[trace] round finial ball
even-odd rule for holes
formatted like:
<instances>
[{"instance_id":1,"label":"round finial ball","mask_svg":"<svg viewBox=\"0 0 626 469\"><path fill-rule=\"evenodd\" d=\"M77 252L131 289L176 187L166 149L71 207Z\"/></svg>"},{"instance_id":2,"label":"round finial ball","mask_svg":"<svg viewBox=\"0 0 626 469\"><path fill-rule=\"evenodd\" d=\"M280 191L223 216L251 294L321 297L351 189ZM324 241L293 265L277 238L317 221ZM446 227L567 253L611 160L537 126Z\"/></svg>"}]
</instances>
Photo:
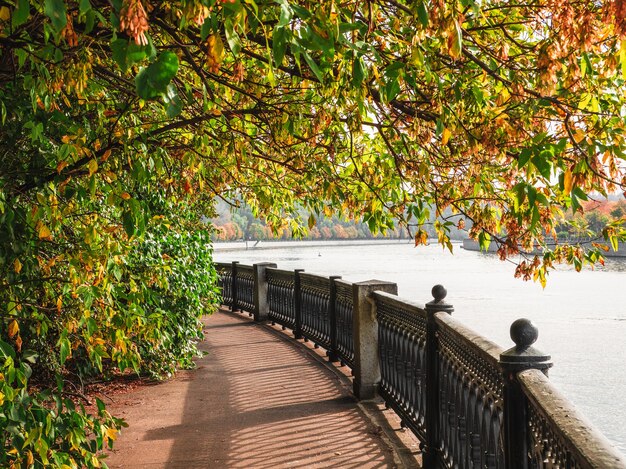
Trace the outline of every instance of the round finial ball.
<instances>
[{"instance_id":1,"label":"round finial ball","mask_svg":"<svg viewBox=\"0 0 626 469\"><path fill-rule=\"evenodd\" d=\"M441 301L446 297L447 293L447 291L443 285L435 285L432 289L431 293L437 303Z\"/></svg>"},{"instance_id":2,"label":"round finial ball","mask_svg":"<svg viewBox=\"0 0 626 469\"><path fill-rule=\"evenodd\" d=\"M518 348L527 348L537 341L538 335L538 329L531 320L522 318L524 319L519 319L513 322L510 328L510 336Z\"/></svg>"}]
</instances>

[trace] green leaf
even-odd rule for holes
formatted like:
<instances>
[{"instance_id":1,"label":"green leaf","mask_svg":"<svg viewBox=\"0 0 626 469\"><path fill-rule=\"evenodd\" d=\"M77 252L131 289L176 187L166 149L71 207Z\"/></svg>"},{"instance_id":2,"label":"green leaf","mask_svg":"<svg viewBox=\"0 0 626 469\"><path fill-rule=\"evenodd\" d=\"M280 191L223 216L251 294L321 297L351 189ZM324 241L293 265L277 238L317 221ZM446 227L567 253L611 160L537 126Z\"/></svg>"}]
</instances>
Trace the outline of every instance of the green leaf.
<instances>
[{"instance_id":1,"label":"green leaf","mask_svg":"<svg viewBox=\"0 0 626 469\"><path fill-rule=\"evenodd\" d=\"M30 11L30 0L17 0L16 4L16 8L13 13L12 18L12 23L13 27L17 27L25 23L29 17Z\"/></svg>"},{"instance_id":2,"label":"green leaf","mask_svg":"<svg viewBox=\"0 0 626 469\"><path fill-rule=\"evenodd\" d=\"M126 72L132 65L149 57L151 53L151 49L153 48L151 41L148 45L144 46L137 45L134 41L119 38L111 42L111 49L113 58L123 72Z\"/></svg>"},{"instance_id":3,"label":"green leaf","mask_svg":"<svg viewBox=\"0 0 626 469\"><path fill-rule=\"evenodd\" d=\"M491 237L489 233L482 231L479 233L478 240L481 251L487 252L489 248L491 241Z\"/></svg>"},{"instance_id":4,"label":"green leaf","mask_svg":"<svg viewBox=\"0 0 626 469\"><path fill-rule=\"evenodd\" d=\"M352 85L355 87L359 87L363 82L366 76L366 72L364 64L362 58L359 57L354 60L353 67Z\"/></svg>"},{"instance_id":5,"label":"green leaf","mask_svg":"<svg viewBox=\"0 0 626 469\"><path fill-rule=\"evenodd\" d=\"M155 61L147 67L142 69L137 75L135 79L136 91L139 97L146 100L155 98L167 91L167 87L177 72L178 68L178 59L175 53L169 51L165 51L159 55Z\"/></svg>"},{"instance_id":6,"label":"green leaf","mask_svg":"<svg viewBox=\"0 0 626 469\"><path fill-rule=\"evenodd\" d=\"M272 48L275 64L277 67L281 65L285 54L287 45L288 31L283 27L277 27L273 30L272 41Z\"/></svg>"},{"instance_id":7,"label":"green leaf","mask_svg":"<svg viewBox=\"0 0 626 469\"><path fill-rule=\"evenodd\" d=\"M230 48L234 55L237 55L240 51L242 47L241 39L238 34L234 29L233 23L230 19L225 21L224 26L225 35Z\"/></svg>"},{"instance_id":8,"label":"green leaf","mask_svg":"<svg viewBox=\"0 0 626 469\"><path fill-rule=\"evenodd\" d=\"M544 150L540 153L535 155L531 158L532 163L538 170L543 177L547 179L550 178L552 166L551 160L553 156L552 152L548 150Z\"/></svg>"},{"instance_id":9,"label":"green leaf","mask_svg":"<svg viewBox=\"0 0 626 469\"><path fill-rule=\"evenodd\" d=\"M417 10L418 18L423 27L427 27L429 23L429 19L428 12L426 6L424 2L419 2L417 6Z\"/></svg>"},{"instance_id":10,"label":"green leaf","mask_svg":"<svg viewBox=\"0 0 626 469\"><path fill-rule=\"evenodd\" d=\"M385 87L385 93L387 102L389 102L396 98L400 91L400 85L398 80L397 78L388 82L387 83Z\"/></svg>"},{"instance_id":11,"label":"green leaf","mask_svg":"<svg viewBox=\"0 0 626 469\"><path fill-rule=\"evenodd\" d=\"M531 150L527 148L524 148L520 153L518 159L518 168L520 169L524 167L530 159L530 158L532 154Z\"/></svg>"},{"instance_id":12,"label":"green leaf","mask_svg":"<svg viewBox=\"0 0 626 469\"><path fill-rule=\"evenodd\" d=\"M173 118L180 114L182 110L183 104L174 86L171 83L167 88L167 92L164 96L164 100L167 105L166 112L168 118Z\"/></svg>"},{"instance_id":13,"label":"green leaf","mask_svg":"<svg viewBox=\"0 0 626 469\"><path fill-rule=\"evenodd\" d=\"M62 0L45 0L45 4L44 9L45 13L50 19L53 26L57 33L60 33L65 27L67 23L67 12L65 2Z\"/></svg>"},{"instance_id":14,"label":"green leaf","mask_svg":"<svg viewBox=\"0 0 626 469\"><path fill-rule=\"evenodd\" d=\"M317 78L320 82L323 82L323 73L317 64L313 59L307 52L303 52L303 57L304 55L305 60Z\"/></svg>"},{"instance_id":15,"label":"green leaf","mask_svg":"<svg viewBox=\"0 0 626 469\"><path fill-rule=\"evenodd\" d=\"M1 340L0 341L0 356L5 359L8 358L15 358L15 351L11 345Z\"/></svg>"},{"instance_id":16,"label":"green leaf","mask_svg":"<svg viewBox=\"0 0 626 469\"><path fill-rule=\"evenodd\" d=\"M79 5L79 11L81 15L86 13L92 9L92 8L91 4L89 0L80 0Z\"/></svg>"},{"instance_id":17,"label":"green leaf","mask_svg":"<svg viewBox=\"0 0 626 469\"><path fill-rule=\"evenodd\" d=\"M63 365L69 356L70 354L71 349L71 345L67 337L63 336L62 336L59 341L60 351L60 364Z\"/></svg>"},{"instance_id":18,"label":"green leaf","mask_svg":"<svg viewBox=\"0 0 626 469\"><path fill-rule=\"evenodd\" d=\"M135 227L135 220L133 214L127 210L122 213L122 223L125 231L128 237L132 237L135 233L136 228Z\"/></svg>"},{"instance_id":19,"label":"green leaf","mask_svg":"<svg viewBox=\"0 0 626 469\"><path fill-rule=\"evenodd\" d=\"M279 22L277 23L277 27L283 27L288 26L293 16L293 11L289 4L286 0L282 0L279 2L281 6Z\"/></svg>"}]
</instances>

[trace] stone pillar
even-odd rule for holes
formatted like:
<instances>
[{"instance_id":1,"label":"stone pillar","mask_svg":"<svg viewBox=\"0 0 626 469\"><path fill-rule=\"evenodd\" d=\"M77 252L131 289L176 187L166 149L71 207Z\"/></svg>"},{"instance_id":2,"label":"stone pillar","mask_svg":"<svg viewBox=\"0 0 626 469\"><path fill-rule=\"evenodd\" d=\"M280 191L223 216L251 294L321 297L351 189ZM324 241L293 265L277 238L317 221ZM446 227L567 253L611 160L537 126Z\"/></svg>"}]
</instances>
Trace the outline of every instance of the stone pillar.
<instances>
[{"instance_id":1,"label":"stone pillar","mask_svg":"<svg viewBox=\"0 0 626 469\"><path fill-rule=\"evenodd\" d=\"M397 285L394 283L375 280L353 283L353 329L354 351L354 374L353 389L355 396L359 399L371 399L375 397L380 379L380 371L378 347L378 329L375 304L369 295L375 291L381 291L397 295Z\"/></svg>"},{"instance_id":2,"label":"stone pillar","mask_svg":"<svg viewBox=\"0 0 626 469\"><path fill-rule=\"evenodd\" d=\"M269 306L267 299L268 285L266 279L266 270L269 266L274 268L278 265L274 263L265 262L261 263L253 264L254 288L253 296L254 304L254 322L262 322L268 320Z\"/></svg>"},{"instance_id":3,"label":"stone pillar","mask_svg":"<svg viewBox=\"0 0 626 469\"><path fill-rule=\"evenodd\" d=\"M530 465L528 444L527 399L517 378L519 372L530 369L539 369L547 375L548 369L552 366L551 357L532 347L538 337L538 329L529 319L518 319L511 324L510 335L516 346L500 354L500 363L504 376L503 399L503 424L505 465L505 469L529 469Z\"/></svg>"}]
</instances>

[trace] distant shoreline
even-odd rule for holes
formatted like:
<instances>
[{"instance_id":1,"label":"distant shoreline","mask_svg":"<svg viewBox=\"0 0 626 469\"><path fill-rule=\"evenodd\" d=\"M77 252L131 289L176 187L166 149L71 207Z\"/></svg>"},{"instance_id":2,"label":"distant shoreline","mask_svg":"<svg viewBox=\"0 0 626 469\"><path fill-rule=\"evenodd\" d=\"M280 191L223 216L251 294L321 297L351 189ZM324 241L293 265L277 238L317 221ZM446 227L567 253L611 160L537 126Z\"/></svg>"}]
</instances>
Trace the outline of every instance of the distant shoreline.
<instances>
[{"instance_id":1,"label":"distant shoreline","mask_svg":"<svg viewBox=\"0 0 626 469\"><path fill-rule=\"evenodd\" d=\"M246 246L246 241L228 242L214 242L213 247L215 252L221 252L245 250L260 250L279 249L289 247L337 246L383 245L408 244L413 244L413 239L367 239L357 240L353 239L349 240L308 240L296 241L292 240L282 241L271 240L265 241L248 241ZM436 243L436 240L431 241Z\"/></svg>"}]
</instances>

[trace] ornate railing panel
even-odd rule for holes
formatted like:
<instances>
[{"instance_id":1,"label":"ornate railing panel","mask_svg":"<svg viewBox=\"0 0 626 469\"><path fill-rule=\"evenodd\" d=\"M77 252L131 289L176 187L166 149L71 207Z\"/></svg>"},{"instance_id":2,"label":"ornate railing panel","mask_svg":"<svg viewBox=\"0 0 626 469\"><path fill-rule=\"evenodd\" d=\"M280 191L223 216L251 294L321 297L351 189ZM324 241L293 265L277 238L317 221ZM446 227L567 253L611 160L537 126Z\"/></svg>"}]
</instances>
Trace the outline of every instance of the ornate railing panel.
<instances>
[{"instance_id":1,"label":"ornate railing panel","mask_svg":"<svg viewBox=\"0 0 626 469\"><path fill-rule=\"evenodd\" d=\"M440 399L439 434L442 462L445 467L459 469L481 468L494 469L504 468L504 449L501 435L503 411L502 400L503 380L498 358L503 349L467 328L445 313L436 313L435 318L438 328L439 348L438 355Z\"/></svg>"},{"instance_id":2,"label":"ornate railing panel","mask_svg":"<svg viewBox=\"0 0 626 469\"><path fill-rule=\"evenodd\" d=\"M237 303L236 307L247 312L252 313L254 312L254 272L252 266L244 265L237 265L236 272L236 293Z\"/></svg>"},{"instance_id":3,"label":"ornate railing panel","mask_svg":"<svg viewBox=\"0 0 626 469\"><path fill-rule=\"evenodd\" d=\"M330 302L330 280L329 278L311 274L301 273L300 278L301 310L301 323L302 333L304 337L329 350L331 345L330 316L329 318Z\"/></svg>"},{"instance_id":4,"label":"ornate railing panel","mask_svg":"<svg viewBox=\"0 0 626 469\"><path fill-rule=\"evenodd\" d=\"M221 291L222 295L222 304L227 306L232 307L233 303L232 280L232 263L216 263L216 268L218 275L218 285Z\"/></svg>"},{"instance_id":5,"label":"ornate railing panel","mask_svg":"<svg viewBox=\"0 0 626 469\"><path fill-rule=\"evenodd\" d=\"M424 468L469 469L542 469L626 469L626 459L556 391L542 372L551 366L550 358L532 347L539 333L530 320L520 319L511 324L511 336L516 346L506 351L459 323L450 316L452 306L445 302L446 290L440 285L433 287L433 299L423 307L383 291L396 291L395 285L378 281L351 283L336 277L324 277L306 273L280 270L267 263L246 266L235 263L216 264L224 305L254 313L256 321L270 320L292 329L296 338L304 337L327 349L330 362L340 361L354 369L354 393L360 398L371 398L378 387L379 393L421 441ZM376 318L371 315L375 302ZM377 382L378 370L382 381Z\"/></svg>"},{"instance_id":6,"label":"ornate railing panel","mask_svg":"<svg viewBox=\"0 0 626 469\"><path fill-rule=\"evenodd\" d=\"M354 358L353 321L353 296L352 283L341 280L335 280L336 290L336 302L335 307L337 335L337 354L342 364L354 368Z\"/></svg>"},{"instance_id":7,"label":"ornate railing panel","mask_svg":"<svg viewBox=\"0 0 626 469\"><path fill-rule=\"evenodd\" d=\"M295 273L292 271L288 271L272 268L266 269L266 280L268 284L268 289L267 296L269 308L268 318L274 322L280 324L293 330L295 329L296 314L295 309Z\"/></svg>"},{"instance_id":8,"label":"ornate railing panel","mask_svg":"<svg viewBox=\"0 0 626 469\"><path fill-rule=\"evenodd\" d=\"M531 459L531 468L536 469L614 469L626 467L626 460L601 433L595 431L593 427L567 399L561 395L540 370L528 370L518 373L518 379L528 402L528 432L530 439L529 447Z\"/></svg>"},{"instance_id":9,"label":"ornate railing panel","mask_svg":"<svg viewBox=\"0 0 626 469\"><path fill-rule=\"evenodd\" d=\"M376 303L379 337L379 351L381 374L379 392L389 406L399 414L405 424L424 442L426 435L425 421L426 415L425 367L426 325L426 313L421 305L398 299L395 295L375 291L373 295Z\"/></svg>"}]
</instances>

